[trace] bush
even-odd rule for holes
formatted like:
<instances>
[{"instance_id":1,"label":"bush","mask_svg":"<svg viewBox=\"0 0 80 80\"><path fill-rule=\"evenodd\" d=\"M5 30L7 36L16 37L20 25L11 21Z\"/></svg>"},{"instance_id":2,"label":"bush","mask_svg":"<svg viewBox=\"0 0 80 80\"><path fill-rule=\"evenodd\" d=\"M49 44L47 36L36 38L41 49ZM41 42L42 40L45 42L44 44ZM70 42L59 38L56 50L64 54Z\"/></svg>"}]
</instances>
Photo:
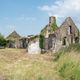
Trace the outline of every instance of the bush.
<instances>
[{"instance_id":1,"label":"bush","mask_svg":"<svg viewBox=\"0 0 80 80\"><path fill-rule=\"evenodd\" d=\"M3 35L0 34L0 46L6 46L7 41L6 40Z\"/></svg>"}]
</instances>

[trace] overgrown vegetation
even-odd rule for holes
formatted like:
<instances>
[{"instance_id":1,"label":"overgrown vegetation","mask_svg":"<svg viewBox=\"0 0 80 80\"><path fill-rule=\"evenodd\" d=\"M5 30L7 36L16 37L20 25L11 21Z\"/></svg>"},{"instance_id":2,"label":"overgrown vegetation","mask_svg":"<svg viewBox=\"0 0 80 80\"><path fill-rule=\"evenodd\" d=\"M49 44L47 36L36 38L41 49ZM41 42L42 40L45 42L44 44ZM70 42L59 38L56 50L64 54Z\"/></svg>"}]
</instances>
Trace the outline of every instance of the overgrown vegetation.
<instances>
[{"instance_id":1,"label":"overgrown vegetation","mask_svg":"<svg viewBox=\"0 0 80 80\"><path fill-rule=\"evenodd\" d=\"M50 26L48 25L47 25L42 29L40 33L41 35L45 35L47 30L47 27L50 27L50 31L52 34L58 27L55 20L54 22L53 22L53 24L52 22Z\"/></svg>"},{"instance_id":2,"label":"overgrown vegetation","mask_svg":"<svg viewBox=\"0 0 80 80\"><path fill-rule=\"evenodd\" d=\"M58 52L54 54L55 58L54 60L56 60L54 61L58 60L61 56L62 55L66 54L72 51L79 53L80 51L80 44L76 43L77 44L72 44L68 47L63 48Z\"/></svg>"},{"instance_id":3,"label":"overgrown vegetation","mask_svg":"<svg viewBox=\"0 0 80 80\"><path fill-rule=\"evenodd\" d=\"M40 37L38 36L40 35L34 35L29 38L32 40L33 40Z\"/></svg>"},{"instance_id":4,"label":"overgrown vegetation","mask_svg":"<svg viewBox=\"0 0 80 80\"><path fill-rule=\"evenodd\" d=\"M43 49L44 47L44 36L42 35L40 35L39 44L40 48Z\"/></svg>"},{"instance_id":5,"label":"overgrown vegetation","mask_svg":"<svg viewBox=\"0 0 80 80\"><path fill-rule=\"evenodd\" d=\"M70 47L65 48L56 54L56 58L57 68L56 69L58 73L61 78L61 80L80 80L80 53L79 55L80 51L80 44L73 44L69 46Z\"/></svg>"},{"instance_id":6,"label":"overgrown vegetation","mask_svg":"<svg viewBox=\"0 0 80 80\"><path fill-rule=\"evenodd\" d=\"M47 26L48 28L47 24L41 31L40 33L41 35L45 35L47 30Z\"/></svg>"},{"instance_id":7,"label":"overgrown vegetation","mask_svg":"<svg viewBox=\"0 0 80 80\"><path fill-rule=\"evenodd\" d=\"M0 34L0 46L6 46L7 41L6 40L2 34Z\"/></svg>"},{"instance_id":8,"label":"overgrown vegetation","mask_svg":"<svg viewBox=\"0 0 80 80\"><path fill-rule=\"evenodd\" d=\"M51 24L52 31L54 31L58 28L55 20L54 23Z\"/></svg>"}]
</instances>

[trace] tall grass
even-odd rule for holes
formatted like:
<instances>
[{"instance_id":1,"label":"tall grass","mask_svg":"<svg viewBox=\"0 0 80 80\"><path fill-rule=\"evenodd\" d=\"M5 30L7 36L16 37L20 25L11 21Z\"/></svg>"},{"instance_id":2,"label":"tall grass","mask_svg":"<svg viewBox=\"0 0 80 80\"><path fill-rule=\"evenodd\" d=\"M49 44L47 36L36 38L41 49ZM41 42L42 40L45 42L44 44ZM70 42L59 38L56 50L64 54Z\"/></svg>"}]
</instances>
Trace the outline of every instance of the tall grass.
<instances>
[{"instance_id":1,"label":"tall grass","mask_svg":"<svg viewBox=\"0 0 80 80\"><path fill-rule=\"evenodd\" d=\"M71 44L70 46L63 48L58 52L54 54L55 57L54 61L55 59L55 61L59 59L61 55L63 55L67 53L70 53L72 51L79 53L80 53L80 44Z\"/></svg>"},{"instance_id":2,"label":"tall grass","mask_svg":"<svg viewBox=\"0 0 80 80\"><path fill-rule=\"evenodd\" d=\"M61 78L61 80L80 80L80 53L79 55L80 51L80 44L73 44L68 47L62 50L55 55L60 57L56 57L57 67L58 68L56 68L58 73Z\"/></svg>"}]
</instances>

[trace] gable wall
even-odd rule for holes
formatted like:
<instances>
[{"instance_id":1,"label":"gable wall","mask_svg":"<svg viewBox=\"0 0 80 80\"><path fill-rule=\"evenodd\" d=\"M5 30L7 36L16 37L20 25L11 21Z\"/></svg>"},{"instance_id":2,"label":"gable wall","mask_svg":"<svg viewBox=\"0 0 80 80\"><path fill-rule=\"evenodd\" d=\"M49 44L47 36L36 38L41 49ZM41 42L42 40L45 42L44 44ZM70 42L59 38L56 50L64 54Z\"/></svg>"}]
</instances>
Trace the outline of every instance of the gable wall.
<instances>
[{"instance_id":1,"label":"gable wall","mask_svg":"<svg viewBox=\"0 0 80 80\"><path fill-rule=\"evenodd\" d=\"M73 21L66 21L68 22L64 22L60 27L58 37L59 35L60 40L63 40L64 37L66 37L66 39L69 44L74 43L75 43L75 38L78 37L79 37L79 31L75 24L74 25ZM71 26L71 34L67 31L69 31L69 26ZM73 40L72 41L72 39L73 39Z\"/></svg>"}]
</instances>

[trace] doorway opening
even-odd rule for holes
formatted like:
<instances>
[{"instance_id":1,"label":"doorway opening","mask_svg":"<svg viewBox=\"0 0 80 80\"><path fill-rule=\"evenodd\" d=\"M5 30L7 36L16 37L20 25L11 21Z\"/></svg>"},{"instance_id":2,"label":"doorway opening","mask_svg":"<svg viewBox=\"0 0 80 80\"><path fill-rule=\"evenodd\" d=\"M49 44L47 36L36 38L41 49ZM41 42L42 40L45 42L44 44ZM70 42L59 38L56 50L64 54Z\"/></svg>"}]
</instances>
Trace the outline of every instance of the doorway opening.
<instances>
[{"instance_id":1,"label":"doorway opening","mask_svg":"<svg viewBox=\"0 0 80 80\"><path fill-rule=\"evenodd\" d=\"M66 45L66 36L65 38L64 36L62 45Z\"/></svg>"},{"instance_id":2,"label":"doorway opening","mask_svg":"<svg viewBox=\"0 0 80 80\"><path fill-rule=\"evenodd\" d=\"M75 37L75 43L79 43L79 37Z\"/></svg>"}]
</instances>

